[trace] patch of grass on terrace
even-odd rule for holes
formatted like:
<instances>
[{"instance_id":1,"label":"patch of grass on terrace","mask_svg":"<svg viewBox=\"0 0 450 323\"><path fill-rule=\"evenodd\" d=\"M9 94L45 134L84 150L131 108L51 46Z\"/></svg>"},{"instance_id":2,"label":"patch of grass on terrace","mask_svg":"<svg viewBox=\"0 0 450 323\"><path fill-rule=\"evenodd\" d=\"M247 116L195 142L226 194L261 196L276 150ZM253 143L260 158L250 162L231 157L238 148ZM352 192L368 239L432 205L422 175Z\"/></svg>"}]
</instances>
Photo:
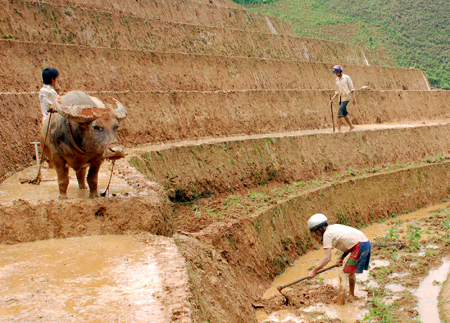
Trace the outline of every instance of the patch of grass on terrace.
<instances>
[{"instance_id":1,"label":"patch of grass on terrace","mask_svg":"<svg viewBox=\"0 0 450 323\"><path fill-rule=\"evenodd\" d=\"M249 192L244 194L234 193L220 200L215 200L213 205L204 205L195 206L193 211L197 214L209 215L216 221L226 218L236 218L240 216L250 214L266 208L277 203L277 201L288 199L294 197L311 190L315 190L328 185L336 185L346 179L364 178L376 174L387 173L391 171L425 165L431 163L442 162L445 158L437 157L423 159L417 162L377 165L369 169L358 170L351 167L346 171L339 173L329 174L313 180L300 180L291 184L277 185L262 185L255 188ZM342 212L338 212L337 216L340 222L345 224L352 225L346 215ZM388 219L397 217L397 213L391 213L389 217L377 219L381 223ZM361 228L363 224L357 221L356 225ZM409 213L409 210L402 210L402 213ZM442 225L450 225L450 220ZM319 189L319 196L323 192Z\"/></svg>"},{"instance_id":2,"label":"patch of grass on terrace","mask_svg":"<svg viewBox=\"0 0 450 323\"><path fill-rule=\"evenodd\" d=\"M395 1L381 0L350 1L340 0L281 0L275 1L253 0L237 0L249 10L280 18L291 24L298 36L302 36L343 41L357 44L370 54L371 64L387 64L380 53L386 50L395 67L407 68L413 67L426 71L432 86L450 90L450 37L450 25L449 20L450 2L446 0L429 1L425 0Z\"/></svg>"}]
</instances>

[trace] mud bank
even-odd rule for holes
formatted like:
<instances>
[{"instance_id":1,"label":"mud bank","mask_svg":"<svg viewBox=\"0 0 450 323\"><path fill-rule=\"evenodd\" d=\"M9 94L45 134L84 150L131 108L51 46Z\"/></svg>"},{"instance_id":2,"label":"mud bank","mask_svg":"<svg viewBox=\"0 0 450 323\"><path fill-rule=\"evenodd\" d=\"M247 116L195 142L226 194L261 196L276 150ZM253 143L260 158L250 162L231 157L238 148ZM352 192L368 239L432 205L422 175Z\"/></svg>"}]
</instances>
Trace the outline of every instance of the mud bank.
<instances>
[{"instance_id":1,"label":"mud bank","mask_svg":"<svg viewBox=\"0 0 450 323\"><path fill-rule=\"evenodd\" d=\"M84 36L80 33L79 39L74 38L80 30L65 34L63 39L68 45L73 43L69 39L76 39L75 45L112 48L155 51L155 52L184 53L221 56L252 57L310 62L327 62L332 64L336 59L346 64L365 65L361 52L342 43L322 42L316 39L299 38L285 35L277 35L223 28L179 24L160 21L156 20L146 24L142 21L135 20L124 26L122 20L118 20L115 25L111 23L114 28L122 26L110 35L107 28L95 38ZM25 41L52 42L62 42L49 36L50 40L42 37ZM95 23L100 29L105 26L100 23ZM15 42L15 40L3 40L1 42ZM59 35L59 28L55 31ZM22 43L22 39L16 40ZM129 27L131 31L127 33Z\"/></svg>"},{"instance_id":2,"label":"mud bank","mask_svg":"<svg viewBox=\"0 0 450 323\"><path fill-rule=\"evenodd\" d=\"M440 318L443 323L449 323L450 321L450 276L449 274L446 281L443 285L439 296L439 310Z\"/></svg>"},{"instance_id":3,"label":"mud bank","mask_svg":"<svg viewBox=\"0 0 450 323\"><path fill-rule=\"evenodd\" d=\"M20 199L12 202L0 204L0 243L11 244L21 242L27 242L57 238L65 238L90 235L118 234L144 232L169 236L172 234L172 211L162 190L158 184L150 182L135 170L126 165L126 161L120 161L117 166L117 172L135 189L137 193L124 194L120 197L109 197L93 199L77 199L30 202ZM57 186L56 182L52 183Z\"/></svg>"},{"instance_id":4,"label":"mud bank","mask_svg":"<svg viewBox=\"0 0 450 323\"><path fill-rule=\"evenodd\" d=\"M268 183L272 180L289 183L318 178L324 175L355 170L360 171L364 169L368 172L377 165L403 163L438 155L446 156L450 148L448 142L440 139L450 135L450 126L446 124L429 126L418 125L413 128L398 128L358 131L358 125L354 132L341 134L325 133L284 136L249 140L236 138L232 141L216 143L202 143L195 146L174 147L165 149L161 147L154 150L142 148L136 151L137 156L130 159L131 164L150 179L173 191L173 198L180 200L190 200L215 193L232 191Z\"/></svg>"},{"instance_id":5,"label":"mud bank","mask_svg":"<svg viewBox=\"0 0 450 323\"><path fill-rule=\"evenodd\" d=\"M318 90L335 89L335 78L329 75L333 63L315 63L257 58L151 52L140 49L132 50L125 50L113 48L77 46L69 46L65 45L15 42L0 42L0 60L23 81L17 82L17 78L6 78L0 86L0 92L15 92L38 91L40 87L40 76L44 64L58 65L62 60L66 63L60 69L62 75L71 77L61 78L59 86L66 91L73 89L93 91L104 91L110 89L117 91L188 91L277 90ZM344 65L345 71L351 75L355 88L359 89L363 86L368 86L373 90L408 90L425 91L429 89L420 70L365 66ZM95 71L84 68L87 66L96 66ZM30 63L26 64L17 63L17 59Z\"/></svg>"},{"instance_id":6,"label":"mud bank","mask_svg":"<svg viewBox=\"0 0 450 323\"><path fill-rule=\"evenodd\" d=\"M150 10L153 6L157 6L151 2L136 2L133 0L124 0L126 1L118 0L109 1L107 0L98 0L90 1L88 4L86 0L52 0L51 3L58 3L68 5L72 4L76 4L80 6L85 7L96 6L94 7L110 10L113 8L120 12L126 12L133 11L142 15L142 11ZM207 5L210 5L227 8L243 8L235 2L228 0L196 0L191 2ZM183 0L178 0L174 3L179 4ZM147 9L146 5L151 7Z\"/></svg>"},{"instance_id":7,"label":"mud bank","mask_svg":"<svg viewBox=\"0 0 450 323\"><path fill-rule=\"evenodd\" d=\"M225 218L209 225L197 232L184 232L175 239L187 262L195 303L194 312L199 321L222 322L256 322L253 304L257 304L264 293L270 286L270 281L275 275L280 274L292 260L318 245L307 229L306 221L310 215L316 212L322 212L328 215L331 223L340 223L355 226L360 226L388 217L403 210L411 210L435 204L448 197L450 162L408 169L369 177L357 180L349 180L338 184L320 188L283 201L277 201L274 205L248 216L248 210L243 209L241 215L236 218Z\"/></svg>"},{"instance_id":8,"label":"mud bank","mask_svg":"<svg viewBox=\"0 0 450 323\"><path fill-rule=\"evenodd\" d=\"M14 31L16 26L24 20L31 24L30 20L34 20L34 25L41 26L43 22L56 20L64 31L69 31L64 24L73 20L90 25L99 26L98 22L103 21L112 22L116 16L130 20L140 20L147 21L158 20L204 26L239 29L250 31L258 31L266 33L271 33L270 27L264 15L258 14L241 9L219 7L210 3L204 4L192 1L181 1L173 0L169 2L143 1L133 1L107 2L101 3L93 1L60 1L56 0L31 3L19 0L15 0L0 4L2 11L8 14L9 21L11 28L1 28L5 30ZM295 37L295 33L289 24L275 17L270 17L270 21L278 34L287 34ZM27 30L29 38L34 36L37 30L42 34L46 34L48 30L37 28L33 31ZM13 35L17 37L21 33L16 31ZM88 27L86 33L92 30ZM71 34L76 37L80 35Z\"/></svg>"},{"instance_id":9,"label":"mud bank","mask_svg":"<svg viewBox=\"0 0 450 323\"><path fill-rule=\"evenodd\" d=\"M18 82L14 79L6 79L0 86L0 92L22 92L39 90L43 56L55 63L66 60L67 65L61 68L62 75L70 75L70 79L61 79L60 87L66 90L75 89L85 89L91 91L103 91L111 88L117 91L158 91L218 91L275 89L284 90L310 89L316 90L334 89L335 78L329 76L332 63L311 63L254 58L183 54L179 53L158 53L140 50L127 50L46 44L14 42L0 42L0 60L9 66L23 82ZM372 90L429 90L420 70L414 70L351 65L345 70L351 75L356 89L369 85ZM18 57L33 64L28 65L16 63ZM36 57L35 53L42 53L45 45L49 52ZM89 65L97 66L95 71L84 69Z\"/></svg>"},{"instance_id":10,"label":"mud bank","mask_svg":"<svg viewBox=\"0 0 450 323\"><path fill-rule=\"evenodd\" d=\"M174 140L198 139L208 137L216 138L239 134L263 134L331 128L331 120L328 102L330 91L263 91L209 92L182 92L125 92L91 93L108 103L111 103L110 95L118 98L128 109L128 116L122 123L118 133L119 141L126 146L135 146L144 143L164 142ZM450 91L357 91L361 108L348 108L360 124L376 124L380 120L384 122L425 121L425 114L429 120L450 117L449 109L445 107L450 95ZM40 113L36 105L37 93L24 93L22 94L1 94L0 99L4 107L0 119L2 126L0 133L0 148L4 152L0 157L0 178L8 173L30 163L35 149L28 143L39 139ZM390 109L386 106L380 106L378 100L395 105L397 109ZM334 140L349 135L335 135ZM422 98L426 98L427 104L422 104ZM440 138L440 134L435 135Z\"/></svg>"}]
</instances>

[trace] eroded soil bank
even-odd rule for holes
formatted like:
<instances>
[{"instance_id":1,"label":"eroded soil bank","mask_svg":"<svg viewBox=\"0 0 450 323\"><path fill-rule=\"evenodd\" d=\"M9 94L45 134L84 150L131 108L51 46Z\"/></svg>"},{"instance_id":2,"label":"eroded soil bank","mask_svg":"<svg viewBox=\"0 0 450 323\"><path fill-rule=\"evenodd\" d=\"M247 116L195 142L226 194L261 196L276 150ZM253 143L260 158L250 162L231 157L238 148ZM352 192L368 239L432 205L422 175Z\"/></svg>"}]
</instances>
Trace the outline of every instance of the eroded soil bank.
<instances>
[{"instance_id":1,"label":"eroded soil bank","mask_svg":"<svg viewBox=\"0 0 450 323\"><path fill-rule=\"evenodd\" d=\"M432 165L410 168L342 181L330 181L326 184L316 181L269 188L249 191L247 195L236 194L225 196L221 199L200 199L176 212L176 225L180 230L176 240L186 261L194 300L193 314L198 322L257 322L254 311L262 302L261 298L269 287L271 279L282 272L294 259L320 246L307 230L306 221L311 214L321 212L326 213L332 223L341 223L359 227L444 201L448 198L448 161ZM445 221L448 213L443 212L436 215L426 226L427 230L439 230L438 240L429 242L441 246L436 252L423 250L426 256L417 258L414 252L420 252L422 244L426 249L426 240L416 239L410 235L417 232L409 227L397 229L401 240L409 240L412 250L407 253L397 252L391 249L381 249L375 253L374 259L386 260L394 254L396 261L384 265L390 273L402 272L401 267L413 263L411 276L420 278L404 281L405 287L416 288L429 269L442 263L442 252L448 252L448 232L438 226ZM386 275L374 269L375 278L380 278L380 291L373 291L371 298L364 302L363 307L370 311L375 296L382 297L390 280L383 280ZM411 310L407 312L407 319L417 316L415 297L409 292L401 306L410 306ZM300 299L297 304L312 304L312 294ZM425 223L408 223L421 230ZM274 309L284 304L275 303L267 307ZM327 296L332 294L333 288L325 287ZM402 323L402 312L397 312L398 318ZM320 290L322 282L318 281L315 285Z\"/></svg>"},{"instance_id":2,"label":"eroded soil bank","mask_svg":"<svg viewBox=\"0 0 450 323\"><path fill-rule=\"evenodd\" d=\"M333 134L330 129L274 134L270 137L256 136L233 136L233 141L217 138L213 140L192 141L180 147L177 143L144 147L135 150L135 156L131 157L130 163L150 179L159 183L172 192L172 198L176 200L187 201L213 194L231 192L262 185L275 181L283 183L306 181L330 175L363 170L375 174L377 165L384 164L395 164L415 161L419 158L429 158L440 155L445 156L450 149L449 142L440 139L446 134L450 135L450 126L446 121L424 124L419 123L407 124L359 125L350 133Z\"/></svg>"},{"instance_id":3,"label":"eroded soil bank","mask_svg":"<svg viewBox=\"0 0 450 323\"><path fill-rule=\"evenodd\" d=\"M90 235L119 234L139 232L149 232L162 235L170 236L173 231L172 210L161 187L156 182L151 182L141 174L129 166L124 159L115 164L116 174L122 178L121 187L125 181L127 192L115 196L94 199L74 198L67 200L58 200L58 194L47 194L40 199L36 199L34 195L39 194L39 189L45 189L48 183L53 191L59 189L52 172L46 170L44 180L52 180L49 183L45 182L37 188L28 184L21 185L16 177L11 179L17 181L14 189L21 189L23 195L27 195L27 188L30 188L30 196L10 202L0 204L0 243L10 244L20 242L28 242L56 238L65 238ZM76 188L68 192L75 195L85 193ZM2 189L8 190L8 182L1 185ZM8 191L9 196L13 198L16 191ZM72 177L71 182L77 186L76 179ZM31 172L28 176L35 177L37 173Z\"/></svg>"}]
</instances>

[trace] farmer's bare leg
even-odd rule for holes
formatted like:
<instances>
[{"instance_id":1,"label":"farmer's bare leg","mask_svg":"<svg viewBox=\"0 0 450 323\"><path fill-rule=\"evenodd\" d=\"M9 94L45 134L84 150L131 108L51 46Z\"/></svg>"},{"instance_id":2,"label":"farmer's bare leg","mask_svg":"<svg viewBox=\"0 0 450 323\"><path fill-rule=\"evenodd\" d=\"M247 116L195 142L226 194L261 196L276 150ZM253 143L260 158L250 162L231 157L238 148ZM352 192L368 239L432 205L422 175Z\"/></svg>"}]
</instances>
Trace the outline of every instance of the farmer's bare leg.
<instances>
[{"instance_id":1,"label":"farmer's bare leg","mask_svg":"<svg viewBox=\"0 0 450 323\"><path fill-rule=\"evenodd\" d=\"M353 130L354 128L354 127L351 122L348 116L345 116L344 118L348 124L350 128L349 131Z\"/></svg>"},{"instance_id":2,"label":"farmer's bare leg","mask_svg":"<svg viewBox=\"0 0 450 323\"><path fill-rule=\"evenodd\" d=\"M81 189L87 189L86 180L86 176L87 168L83 168L76 172L76 174L77 178L79 187Z\"/></svg>"},{"instance_id":3,"label":"farmer's bare leg","mask_svg":"<svg viewBox=\"0 0 450 323\"><path fill-rule=\"evenodd\" d=\"M338 123L338 131L341 131L341 127L343 122L342 123L342 119L340 116L338 119L337 125Z\"/></svg>"},{"instance_id":4,"label":"farmer's bare leg","mask_svg":"<svg viewBox=\"0 0 450 323\"><path fill-rule=\"evenodd\" d=\"M347 292L349 284L349 274L344 272L342 272L339 276L340 282L338 296L336 302L337 305L344 305L345 303L345 299Z\"/></svg>"},{"instance_id":5,"label":"farmer's bare leg","mask_svg":"<svg viewBox=\"0 0 450 323\"><path fill-rule=\"evenodd\" d=\"M59 198L62 199L66 199L67 197L67 190L69 183L69 167L64 159L56 156L53 159L53 160L55 164L57 175L60 194Z\"/></svg>"},{"instance_id":6,"label":"farmer's bare leg","mask_svg":"<svg viewBox=\"0 0 450 323\"><path fill-rule=\"evenodd\" d=\"M349 292L351 296L355 296L355 289L356 281L356 277L355 273L351 273L349 276Z\"/></svg>"}]
</instances>

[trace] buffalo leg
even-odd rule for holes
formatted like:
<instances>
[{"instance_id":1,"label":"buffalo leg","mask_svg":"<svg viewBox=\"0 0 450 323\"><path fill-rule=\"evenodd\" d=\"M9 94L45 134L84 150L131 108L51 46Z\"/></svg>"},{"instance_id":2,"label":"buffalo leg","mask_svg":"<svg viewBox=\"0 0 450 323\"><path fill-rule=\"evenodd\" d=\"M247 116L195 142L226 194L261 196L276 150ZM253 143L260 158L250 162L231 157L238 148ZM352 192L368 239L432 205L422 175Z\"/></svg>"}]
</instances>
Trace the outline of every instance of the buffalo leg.
<instances>
[{"instance_id":1,"label":"buffalo leg","mask_svg":"<svg viewBox=\"0 0 450 323\"><path fill-rule=\"evenodd\" d=\"M86 180L86 175L87 169L85 168L83 168L76 172L76 176L78 181L78 185L80 189L87 189Z\"/></svg>"},{"instance_id":2,"label":"buffalo leg","mask_svg":"<svg viewBox=\"0 0 450 323\"><path fill-rule=\"evenodd\" d=\"M67 164L64 159L55 156L53 159L55 166L57 174L60 194L60 199L66 199L67 197L67 190L69 182L69 168Z\"/></svg>"},{"instance_id":3,"label":"buffalo leg","mask_svg":"<svg viewBox=\"0 0 450 323\"><path fill-rule=\"evenodd\" d=\"M100 167L101 163L97 165L91 165L88 172L87 181L89 186L90 192L90 198L94 198L99 197L97 188L98 184L98 174Z\"/></svg>"}]
</instances>

